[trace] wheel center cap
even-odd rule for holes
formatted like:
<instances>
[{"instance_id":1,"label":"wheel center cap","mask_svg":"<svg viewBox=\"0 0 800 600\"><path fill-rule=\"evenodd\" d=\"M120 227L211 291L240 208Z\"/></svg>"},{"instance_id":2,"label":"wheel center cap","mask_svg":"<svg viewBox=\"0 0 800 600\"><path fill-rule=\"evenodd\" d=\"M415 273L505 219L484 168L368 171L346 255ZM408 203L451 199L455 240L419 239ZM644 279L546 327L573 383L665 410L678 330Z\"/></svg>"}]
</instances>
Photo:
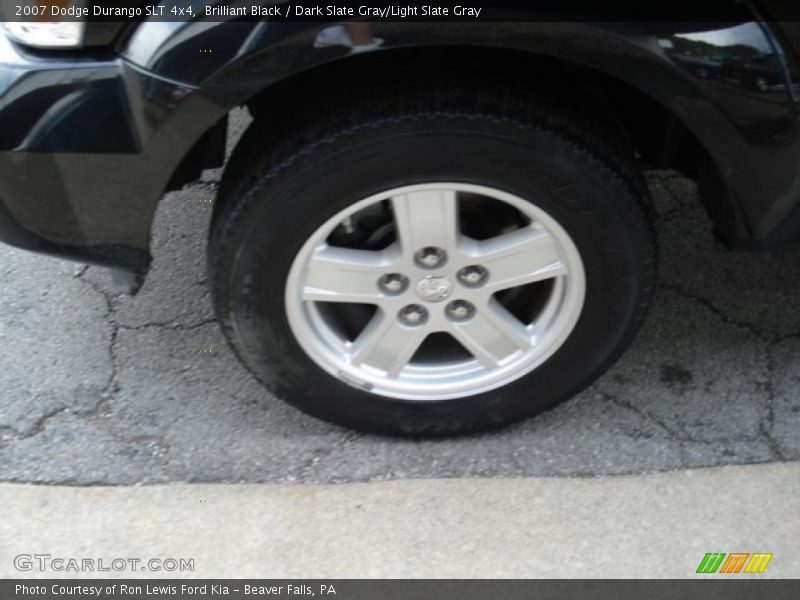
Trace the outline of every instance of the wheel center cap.
<instances>
[{"instance_id":1,"label":"wheel center cap","mask_svg":"<svg viewBox=\"0 0 800 600\"><path fill-rule=\"evenodd\" d=\"M453 290L453 284L444 276L429 275L420 279L416 285L416 292L420 298L428 302L439 302L444 300L450 296Z\"/></svg>"}]
</instances>

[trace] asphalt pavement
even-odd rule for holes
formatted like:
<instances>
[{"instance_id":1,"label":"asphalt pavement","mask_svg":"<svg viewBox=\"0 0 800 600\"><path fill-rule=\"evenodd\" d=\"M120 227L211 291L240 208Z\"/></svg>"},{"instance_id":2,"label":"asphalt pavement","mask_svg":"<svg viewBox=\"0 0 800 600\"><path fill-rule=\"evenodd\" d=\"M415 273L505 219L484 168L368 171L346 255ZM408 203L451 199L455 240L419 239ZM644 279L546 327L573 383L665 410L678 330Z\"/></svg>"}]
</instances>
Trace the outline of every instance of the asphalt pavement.
<instances>
[{"instance_id":1,"label":"asphalt pavement","mask_svg":"<svg viewBox=\"0 0 800 600\"><path fill-rule=\"evenodd\" d=\"M137 297L117 296L105 271L0 246L0 481L76 484L119 484L185 482L359 482L421 478L609 475L800 459L800 247L761 253L724 252L716 248L694 184L674 173L660 172L647 176L657 205L660 252L659 285L650 316L632 347L611 371L581 395L541 417L492 434L437 441L405 441L358 434L307 417L268 394L232 356L214 320L205 270L206 234L219 172L206 172L205 181L166 196L158 211L153 238L154 267Z\"/></svg>"}]
</instances>

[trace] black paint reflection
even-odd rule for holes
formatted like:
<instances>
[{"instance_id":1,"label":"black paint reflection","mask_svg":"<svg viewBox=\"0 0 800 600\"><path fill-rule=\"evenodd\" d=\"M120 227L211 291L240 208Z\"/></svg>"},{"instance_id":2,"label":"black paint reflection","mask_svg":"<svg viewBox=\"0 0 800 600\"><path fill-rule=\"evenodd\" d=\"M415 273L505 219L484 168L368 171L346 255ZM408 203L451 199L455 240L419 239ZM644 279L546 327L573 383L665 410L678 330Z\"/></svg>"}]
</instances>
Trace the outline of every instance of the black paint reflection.
<instances>
[{"instance_id":1,"label":"black paint reflection","mask_svg":"<svg viewBox=\"0 0 800 600\"><path fill-rule=\"evenodd\" d=\"M776 94L796 96L797 78L789 72L787 63L768 33L759 23L751 22L721 29L677 34L660 38L659 43L666 55L677 65L696 78L739 88L757 94Z\"/></svg>"}]
</instances>

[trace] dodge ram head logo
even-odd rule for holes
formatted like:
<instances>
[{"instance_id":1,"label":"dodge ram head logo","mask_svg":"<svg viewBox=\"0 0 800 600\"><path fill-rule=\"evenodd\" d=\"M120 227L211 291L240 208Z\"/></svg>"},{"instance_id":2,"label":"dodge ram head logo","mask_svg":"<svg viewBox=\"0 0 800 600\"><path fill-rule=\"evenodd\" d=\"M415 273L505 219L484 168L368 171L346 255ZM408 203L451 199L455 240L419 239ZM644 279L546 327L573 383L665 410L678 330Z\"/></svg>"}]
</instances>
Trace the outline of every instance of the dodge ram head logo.
<instances>
[{"instance_id":1,"label":"dodge ram head logo","mask_svg":"<svg viewBox=\"0 0 800 600\"><path fill-rule=\"evenodd\" d=\"M417 293L421 299L430 302L437 302L442 301L451 295L453 287L451 283L446 277L430 275L419 280L416 286Z\"/></svg>"}]
</instances>

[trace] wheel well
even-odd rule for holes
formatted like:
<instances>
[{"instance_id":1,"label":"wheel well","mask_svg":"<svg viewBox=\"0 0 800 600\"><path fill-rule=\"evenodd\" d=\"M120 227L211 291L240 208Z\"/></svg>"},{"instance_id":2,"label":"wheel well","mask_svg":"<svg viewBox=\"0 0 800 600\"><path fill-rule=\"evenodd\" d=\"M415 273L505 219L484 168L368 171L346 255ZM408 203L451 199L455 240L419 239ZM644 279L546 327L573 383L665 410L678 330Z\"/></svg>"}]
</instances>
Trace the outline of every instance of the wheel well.
<instances>
[{"instance_id":1,"label":"wheel well","mask_svg":"<svg viewBox=\"0 0 800 600\"><path fill-rule=\"evenodd\" d=\"M737 217L727 187L713 160L697 137L672 113L655 99L625 82L595 69L567 60L515 50L470 46L431 46L408 49L397 49L352 56L307 70L275 83L249 99L246 103L255 120L268 121L277 136L308 119L312 119L335 98L358 95L359 90L369 86L396 86L398 81L430 81L432 85L441 86L452 80L472 82L477 86L495 82L510 86L523 84L543 92L556 93L579 105L582 111L588 111L592 119L617 129L637 157L642 168L676 169L698 182L702 200L722 240L733 242L737 237ZM522 73L536 74L523 81L519 80Z\"/></svg>"}]
</instances>

